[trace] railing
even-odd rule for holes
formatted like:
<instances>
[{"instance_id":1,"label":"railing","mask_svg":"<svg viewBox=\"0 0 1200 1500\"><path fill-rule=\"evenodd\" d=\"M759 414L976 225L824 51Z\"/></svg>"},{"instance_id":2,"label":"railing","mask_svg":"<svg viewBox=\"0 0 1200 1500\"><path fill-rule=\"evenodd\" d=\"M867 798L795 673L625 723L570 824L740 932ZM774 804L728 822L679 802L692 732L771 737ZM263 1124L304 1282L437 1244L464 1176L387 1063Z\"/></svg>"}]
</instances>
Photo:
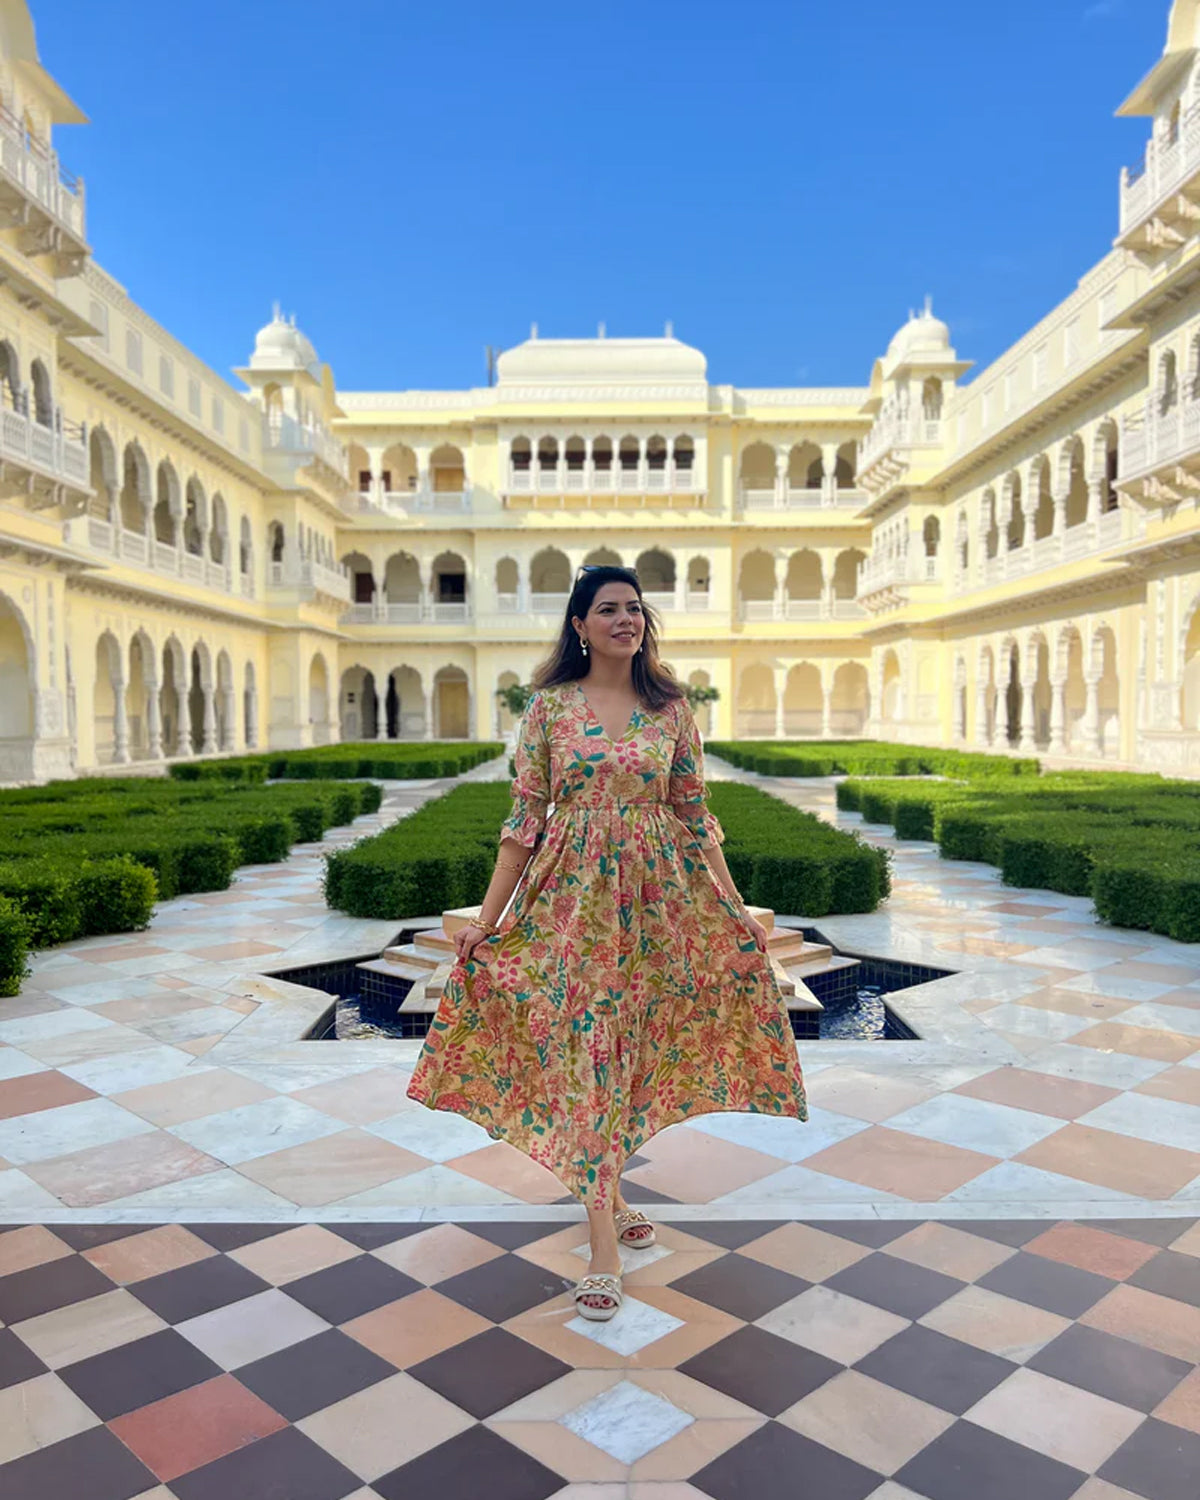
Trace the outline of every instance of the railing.
<instances>
[{"instance_id":1,"label":"railing","mask_svg":"<svg viewBox=\"0 0 1200 1500\"><path fill-rule=\"evenodd\" d=\"M307 559L301 559L297 565L287 561L269 561L267 565L267 585L271 589L308 590L322 593L348 604L350 599L351 583L348 570L330 567Z\"/></svg>"},{"instance_id":2,"label":"railing","mask_svg":"<svg viewBox=\"0 0 1200 1500\"><path fill-rule=\"evenodd\" d=\"M337 438L320 428L303 425L287 414L272 412L263 417L263 442L268 450L290 452L313 453L344 478L348 478L348 462L344 446Z\"/></svg>"},{"instance_id":3,"label":"railing","mask_svg":"<svg viewBox=\"0 0 1200 1500\"><path fill-rule=\"evenodd\" d=\"M389 511L407 514L456 514L470 512L473 508L472 488L467 484L462 489L443 491L426 488L381 491L377 490L382 508ZM373 491L366 491L365 496L371 503Z\"/></svg>"},{"instance_id":4,"label":"railing","mask_svg":"<svg viewBox=\"0 0 1200 1500\"><path fill-rule=\"evenodd\" d=\"M921 446L936 446L942 441L942 419L927 416L921 413L913 414L896 413L881 416L862 441L859 460L860 471L868 467L885 452L893 448Z\"/></svg>"},{"instance_id":5,"label":"railing","mask_svg":"<svg viewBox=\"0 0 1200 1500\"><path fill-rule=\"evenodd\" d=\"M371 624L404 625L413 624L458 625L471 623L473 616L471 604L467 601L436 601L415 599L394 601L384 599L368 602L355 602L340 616L340 623L347 625L366 625Z\"/></svg>"},{"instance_id":6,"label":"railing","mask_svg":"<svg viewBox=\"0 0 1200 1500\"><path fill-rule=\"evenodd\" d=\"M524 470L509 465L507 492L513 494L611 493L620 491L638 493L701 493L704 488L694 467L671 462L660 468L642 462L635 466L602 468L592 463L576 466L560 462L552 465L535 465Z\"/></svg>"},{"instance_id":7,"label":"railing","mask_svg":"<svg viewBox=\"0 0 1200 1500\"><path fill-rule=\"evenodd\" d=\"M811 620L827 617L827 605L824 597L804 598L739 599L739 618L746 623Z\"/></svg>"},{"instance_id":8,"label":"railing","mask_svg":"<svg viewBox=\"0 0 1200 1500\"><path fill-rule=\"evenodd\" d=\"M801 487L792 486L783 481L768 486L740 483L738 491L739 504L743 510L809 510L840 506L859 508L866 502L866 494L855 488L844 488L827 479L818 487L807 486Z\"/></svg>"},{"instance_id":9,"label":"railing","mask_svg":"<svg viewBox=\"0 0 1200 1500\"><path fill-rule=\"evenodd\" d=\"M974 570L957 568L952 583L953 592L960 595L975 586L987 586L1028 576L1104 551L1120 543L1125 534L1124 513L1118 508L1103 513L1090 522L1086 520L1059 533L1026 541L1020 546L982 560Z\"/></svg>"},{"instance_id":10,"label":"railing","mask_svg":"<svg viewBox=\"0 0 1200 1500\"><path fill-rule=\"evenodd\" d=\"M1185 400L1174 404L1166 411L1161 410L1161 397L1153 396L1147 399L1142 413L1126 417L1123 424L1122 449L1122 470L1124 475L1132 475L1172 461L1186 454L1200 451L1200 391Z\"/></svg>"},{"instance_id":11,"label":"railing","mask_svg":"<svg viewBox=\"0 0 1200 1500\"><path fill-rule=\"evenodd\" d=\"M80 241L85 241L85 201L83 182L63 170L56 152L31 136L17 117L5 106L0 106L0 170Z\"/></svg>"},{"instance_id":12,"label":"railing","mask_svg":"<svg viewBox=\"0 0 1200 1500\"><path fill-rule=\"evenodd\" d=\"M34 466L50 475L85 490L89 488L89 456L83 429L64 422L57 408L52 412L51 426L40 423L26 413L5 407L0 415L0 452L4 459Z\"/></svg>"},{"instance_id":13,"label":"railing","mask_svg":"<svg viewBox=\"0 0 1200 1500\"><path fill-rule=\"evenodd\" d=\"M1192 106L1183 116L1174 139L1151 140L1147 145L1142 164L1122 171L1120 197L1120 230L1122 234L1146 218L1161 201L1179 189L1200 167L1200 104Z\"/></svg>"}]
</instances>

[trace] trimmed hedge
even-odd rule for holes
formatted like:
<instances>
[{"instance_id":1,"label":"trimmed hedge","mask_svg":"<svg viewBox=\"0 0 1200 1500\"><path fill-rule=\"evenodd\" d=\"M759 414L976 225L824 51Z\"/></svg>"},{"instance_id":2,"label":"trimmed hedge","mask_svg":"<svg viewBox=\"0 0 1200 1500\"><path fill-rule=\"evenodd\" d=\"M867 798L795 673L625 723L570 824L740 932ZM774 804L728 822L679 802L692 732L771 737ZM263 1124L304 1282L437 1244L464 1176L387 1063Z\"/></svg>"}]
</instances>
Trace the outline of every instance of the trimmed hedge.
<instances>
[{"instance_id":1,"label":"trimmed hedge","mask_svg":"<svg viewBox=\"0 0 1200 1500\"><path fill-rule=\"evenodd\" d=\"M706 752L721 757L738 768L776 777L823 777L841 774L860 776L905 776L938 775L963 779L998 776L1037 776L1040 764L1034 759L866 741L831 742L822 740L762 742L708 740Z\"/></svg>"},{"instance_id":2,"label":"trimmed hedge","mask_svg":"<svg viewBox=\"0 0 1200 1500\"><path fill-rule=\"evenodd\" d=\"M845 781L836 789L839 808L861 811L867 821L892 824L898 838L935 839L944 858L996 865L1006 885L1092 897L1099 919L1114 925L1152 931L1186 942L1200 942L1200 801L1195 784L1135 773L1067 772L1033 779L930 783L918 788L899 780Z\"/></svg>"},{"instance_id":3,"label":"trimmed hedge","mask_svg":"<svg viewBox=\"0 0 1200 1500\"><path fill-rule=\"evenodd\" d=\"M84 936L138 930L148 925L155 901L177 895L227 889L238 865L283 861L294 842L320 840L326 828L346 823L381 806L382 788L371 782L263 785L258 781L211 777L188 782L165 779L94 779L0 792L0 985L19 982L23 971L20 944L40 949Z\"/></svg>"},{"instance_id":4,"label":"trimmed hedge","mask_svg":"<svg viewBox=\"0 0 1200 1500\"><path fill-rule=\"evenodd\" d=\"M14 902L0 895L0 996L13 996L18 993L22 982L28 972L28 953L30 945L30 928L28 918Z\"/></svg>"},{"instance_id":5,"label":"trimmed hedge","mask_svg":"<svg viewBox=\"0 0 1200 1500\"><path fill-rule=\"evenodd\" d=\"M459 775L503 753L501 742L369 742L356 744L340 744L287 752L282 751L228 758L177 762L169 767L170 776L179 781L219 780L232 781L294 780L415 779L440 779Z\"/></svg>"},{"instance_id":6,"label":"trimmed hedge","mask_svg":"<svg viewBox=\"0 0 1200 1500\"><path fill-rule=\"evenodd\" d=\"M500 826L510 809L509 789L502 782L460 786L379 834L326 855L325 894L329 904L354 916L387 919L426 915L481 901L494 868ZM727 832L724 852L732 875L748 901L788 913L813 916L874 910L891 890L887 854L755 788L727 783L710 786L710 806Z\"/></svg>"}]
</instances>

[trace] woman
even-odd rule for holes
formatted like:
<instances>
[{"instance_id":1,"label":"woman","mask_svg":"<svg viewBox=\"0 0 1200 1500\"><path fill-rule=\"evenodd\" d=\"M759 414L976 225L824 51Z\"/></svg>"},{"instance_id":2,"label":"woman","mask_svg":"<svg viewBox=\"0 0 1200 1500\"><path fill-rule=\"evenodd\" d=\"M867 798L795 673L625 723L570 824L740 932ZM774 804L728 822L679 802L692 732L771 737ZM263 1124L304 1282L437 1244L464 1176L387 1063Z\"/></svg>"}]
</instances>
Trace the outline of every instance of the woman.
<instances>
[{"instance_id":1,"label":"woman","mask_svg":"<svg viewBox=\"0 0 1200 1500\"><path fill-rule=\"evenodd\" d=\"M721 826L707 810L698 732L681 688L659 659L655 624L634 571L616 567L582 568L572 590L556 651L540 669L519 731L512 811L501 832L500 854L477 921L456 934L457 958L407 1092L416 1100L466 1116L552 1170L587 1209L592 1259L573 1296L583 1317L606 1321L621 1304L621 1243L637 1250L654 1244L654 1228L621 1194L622 1165L649 1137L673 1123L721 1109L807 1118L804 1088L787 1011L765 951L765 929L747 913L724 861ZM507 922L499 924L518 882L522 885Z\"/></svg>"}]
</instances>

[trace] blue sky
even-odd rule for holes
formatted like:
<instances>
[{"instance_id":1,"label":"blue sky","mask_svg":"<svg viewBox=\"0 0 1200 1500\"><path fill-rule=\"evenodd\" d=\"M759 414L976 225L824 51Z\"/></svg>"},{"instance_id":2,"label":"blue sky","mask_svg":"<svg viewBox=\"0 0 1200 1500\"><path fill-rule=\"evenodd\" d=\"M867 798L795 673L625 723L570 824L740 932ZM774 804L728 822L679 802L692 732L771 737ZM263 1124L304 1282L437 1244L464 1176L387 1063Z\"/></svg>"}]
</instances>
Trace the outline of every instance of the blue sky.
<instances>
[{"instance_id":1,"label":"blue sky","mask_svg":"<svg viewBox=\"0 0 1200 1500\"><path fill-rule=\"evenodd\" d=\"M544 336L655 334L672 318L678 336L706 351L711 380L745 385L862 384L896 328L929 291L962 356L985 364L1056 303L1108 248L1116 231L1118 168L1140 154L1148 123L1113 119L1114 109L1162 52L1168 0L928 0L906 7L889 0L613 0L586 6L535 0L174 0L32 0L42 60L93 120L58 132L63 162L88 179L90 234L99 260L151 314L222 373L244 361L275 297L299 320L344 389L453 388L484 383L483 345L512 346L536 319Z\"/></svg>"}]
</instances>

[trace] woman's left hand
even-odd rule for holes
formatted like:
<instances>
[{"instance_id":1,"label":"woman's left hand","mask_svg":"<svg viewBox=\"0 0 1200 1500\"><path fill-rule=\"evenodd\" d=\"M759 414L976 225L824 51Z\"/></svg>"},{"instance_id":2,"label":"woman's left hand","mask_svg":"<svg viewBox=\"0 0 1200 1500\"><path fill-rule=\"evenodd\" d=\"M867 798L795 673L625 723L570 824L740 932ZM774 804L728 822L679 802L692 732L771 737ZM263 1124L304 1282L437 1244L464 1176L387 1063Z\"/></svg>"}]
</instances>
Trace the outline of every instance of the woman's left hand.
<instances>
[{"instance_id":1,"label":"woman's left hand","mask_svg":"<svg viewBox=\"0 0 1200 1500\"><path fill-rule=\"evenodd\" d=\"M765 952L767 945L767 934L765 929L758 920L747 914L745 919L748 927L754 936L759 950Z\"/></svg>"}]
</instances>

